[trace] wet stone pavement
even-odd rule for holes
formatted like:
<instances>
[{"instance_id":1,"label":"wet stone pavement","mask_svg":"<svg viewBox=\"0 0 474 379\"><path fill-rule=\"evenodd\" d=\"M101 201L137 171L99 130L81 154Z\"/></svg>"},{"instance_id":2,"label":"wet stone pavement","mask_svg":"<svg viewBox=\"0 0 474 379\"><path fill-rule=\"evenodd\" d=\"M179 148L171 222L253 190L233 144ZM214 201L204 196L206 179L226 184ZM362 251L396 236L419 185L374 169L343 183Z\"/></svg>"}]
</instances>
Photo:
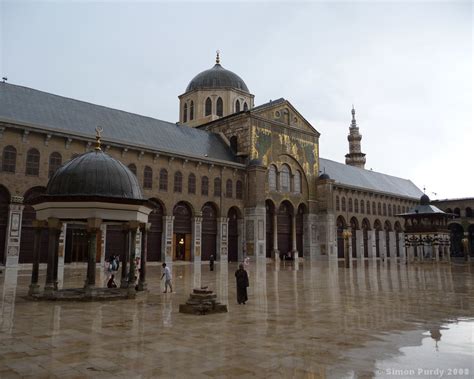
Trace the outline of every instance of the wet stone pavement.
<instances>
[{"instance_id":1,"label":"wet stone pavement","mask_svg":"<svg viewBox=\"0 0 474 379\"><path fill-rule=\"evenodd\" d=\"M218 264L212 273L206 264L176 263L172 265L174 294L164 294L159 265L148 267L148 293L138 299L100 302L34 302L26 299L30 277L30 268L4 269L0 277L0 378L31 377L37 378L124 377L130 378L141 377L218 378L231 377L386 378L474 377L474 265L424 263L407 266L393 262L363 261L347 269L336 263L303 261L299 263L251 263L248 269L250 281L249 300L246 305L237 305L234 273L237 267L235 263ZM185 304L193 287L207 284L217 295L217 300L228 305L228 313L200 316L178 313L179 304ZM81 287L85 279L86 267L82 265L69 265L59 274L64 288ZM97 267L97 284L105 286L108 274ZM40 271L40 284L44 283L45 268Z\"/></svg>"}]
</instances>

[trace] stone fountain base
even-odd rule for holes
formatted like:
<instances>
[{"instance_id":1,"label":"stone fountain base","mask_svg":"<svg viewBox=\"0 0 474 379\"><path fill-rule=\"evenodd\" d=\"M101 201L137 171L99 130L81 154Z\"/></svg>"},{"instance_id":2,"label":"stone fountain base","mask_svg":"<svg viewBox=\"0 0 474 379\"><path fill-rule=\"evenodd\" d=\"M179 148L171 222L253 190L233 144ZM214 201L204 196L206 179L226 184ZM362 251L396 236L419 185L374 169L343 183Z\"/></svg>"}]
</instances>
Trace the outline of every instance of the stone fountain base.
<instances>
[{"instance_id":1,"label":"stone fountain base","mask_svg":"<svg viewBox=\"0 0 474 379\"><path fill-rule=\"evenodd\" d=\"M193 292L185 304L179 304L179 312L182 313L200 315L216 313L224 313L228 312L226 305L220 303L216 300L216 296L211 289L209 291L207 287L203 287L199 289L193 289Z\"/></svg>"}]
</instances>

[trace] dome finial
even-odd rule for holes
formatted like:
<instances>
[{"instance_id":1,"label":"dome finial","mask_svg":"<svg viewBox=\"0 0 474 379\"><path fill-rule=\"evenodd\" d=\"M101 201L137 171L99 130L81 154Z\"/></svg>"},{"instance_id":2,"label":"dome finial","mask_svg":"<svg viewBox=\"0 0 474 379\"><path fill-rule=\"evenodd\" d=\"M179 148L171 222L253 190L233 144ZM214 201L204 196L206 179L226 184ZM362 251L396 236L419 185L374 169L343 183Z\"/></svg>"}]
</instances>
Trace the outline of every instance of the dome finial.
<instances>
[{"instance_id":1,"label":"dome finial","mask_svg":"<svg viewBox=\"0 0 474 379\"><path fill-rule=\"evenodd\" d=\"M220 64L220 50L216 50L216 64Z\"/></svg>"},{"instance_id":2,"label":"dome finial","mask_svg":"<svg viewBox=\"0 0 474 379\"><path fill-rule=\"evenodd\" d=\"M101 151L101 133L103 132L103 128L99 126L98 125L95 129L96 133L96 143L95 150L97 151Z\"/></svg>"},{"instance_id":3,"label":"dome finial","mask_svg":"<svg viewBox=\"0 0 474 379\"><path fill-rule=\"evenodd\" d=\"M355 117L355 109L353 103L352 105L352 111L351 109L352 118L351 127L356 127L357 125Z\"/></svg>"}]
</instances>

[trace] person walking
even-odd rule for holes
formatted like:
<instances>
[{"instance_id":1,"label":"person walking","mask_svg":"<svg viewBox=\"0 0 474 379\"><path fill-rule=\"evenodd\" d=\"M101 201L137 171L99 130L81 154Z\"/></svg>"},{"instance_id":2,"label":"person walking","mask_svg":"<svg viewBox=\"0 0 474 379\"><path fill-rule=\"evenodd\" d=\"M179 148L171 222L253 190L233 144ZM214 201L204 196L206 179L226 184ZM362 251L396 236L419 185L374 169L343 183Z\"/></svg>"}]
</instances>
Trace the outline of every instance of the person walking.
<instances>
[{"instance_id":1,"label":"person walking","mask_svg":"<svg viewBox=\"0 0 474 379\"><path fill-rule=\"evenodd\" d=\"M249 282L248 275L244 268L244 264L239 264L239 268L235 273L237 288L237 298L238 304L245 304L248 299L247 294L247 287L249 287Z\"/></svg>"},{"instance_id":2,"label":"person walking","mask_svg":"<svg viewBox=\"0 0 474 379\"><path fill-rule=\"evenodd\" d=\"M213 255L211 254L209 261L209 263L210 271L214 271L214 264L215 260Z\"/></svg>"},{"instance_id":3,"label":"person walking","mask_svg":"<svg viewBox=\"0 0 474 379\"><path fill-rule=\"evenodd\" d=\"M170 291L171 294L173 292L172 287L171 280L172 278L170 269L167 267L166 263L163 263L162 266L163 267L162 272L161 281L165 276L165 291L163 291L163 293L167 293L167 289L169 285Z\"/></svg>"}]
</instances>

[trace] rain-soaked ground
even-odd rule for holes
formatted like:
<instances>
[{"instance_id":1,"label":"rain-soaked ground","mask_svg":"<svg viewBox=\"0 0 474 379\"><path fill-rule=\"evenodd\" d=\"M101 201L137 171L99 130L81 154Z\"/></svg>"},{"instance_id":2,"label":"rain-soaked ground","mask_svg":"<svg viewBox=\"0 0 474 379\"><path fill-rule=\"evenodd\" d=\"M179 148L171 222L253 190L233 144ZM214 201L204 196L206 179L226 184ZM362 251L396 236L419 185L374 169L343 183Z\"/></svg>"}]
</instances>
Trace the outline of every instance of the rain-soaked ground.
<instances>
[{"instance_id":1,"label":"rain-soaked ground","mask_svg":"<svg viewBox=\"0 0 474 379\"><path fill-rule=\"evenodd\" d=\"M172 269L175 294L161 294L160 267L156 265L148 268L149 293L139 299L98 302L37 302L26 300L31 271L26 268L5 270L0 276L0 377L98 377L102 378L115 377L271 377L352 378L385 377L389 378L474 377L474 265L425 263L409 265L366 261L347 269L335 263L304 261L295 266L291 263L251 263L248 269L250 278L249 299L247 305L237 305L235 295L235 264L217 264L215 271L210 272L207 265L197 266L192 263L174 263ZM185 302L192 288L199 284L208 285L215 290L221 302L228 304L229 313L201 316L178 314L178 305ZM64 268L64 288L79 287L84 283L86 268L80 264ZM97 282L105 286L107 274L97 268ZM45 269L41 270L40 283L44 283Z\"/></svg>"}]
</instances>

